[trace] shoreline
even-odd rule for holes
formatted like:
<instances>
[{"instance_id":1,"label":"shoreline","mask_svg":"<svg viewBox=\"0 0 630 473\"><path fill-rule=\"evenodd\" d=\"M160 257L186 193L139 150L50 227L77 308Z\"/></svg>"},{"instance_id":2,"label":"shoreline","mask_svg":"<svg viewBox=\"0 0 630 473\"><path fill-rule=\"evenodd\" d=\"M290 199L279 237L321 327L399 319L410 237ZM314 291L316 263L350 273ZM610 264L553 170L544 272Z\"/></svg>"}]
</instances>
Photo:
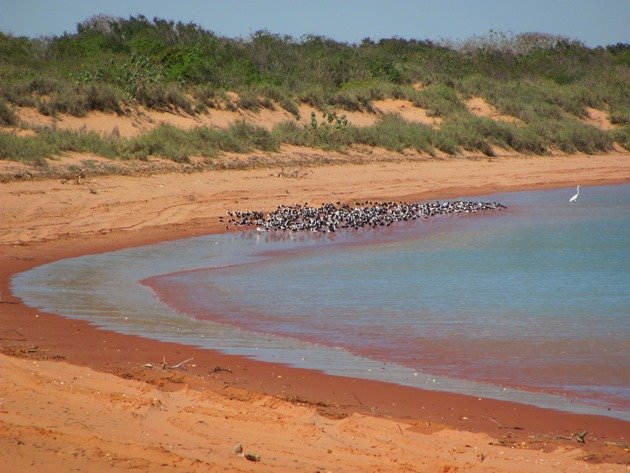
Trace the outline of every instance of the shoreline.
<instances>
[{"instance_id":1,"label":"shoreline","mask_svg":"<svg viewBox=\"0 0 630 473\"><path fill-rule=\"evenodd\" d=\"M339 351L325 338L272 330L269 326L271 314L251 313L245 318L235 318L224 310L217 312L213 300L202 309L193 302L196 297L172 282L161 283L162 279L223 270L232 266L234 262L221 260L222 252L211 244L224 242L226 237L232 244L217 248L226 248L235 258L246 257L252 261L236 262L236 266L262 263L274 257L316 252L323 247L316 236L317 243L303 247L261 248L258 233L246 229L245 234L255 234L256 245L234 252L230 247L242 237L237 233L203 235L200 244L183 240L178 248L185 248L182 253L177 252L178 244L170 245L166 254L162 248L153 260L149 259L155 252L152 245L124 251L124 260L112 253L112 258L97 259L108 269L101 273L100 263L89 257L82 257L75 263L69 261L69 272L46 265L44 270L35 270L39 275L33 283L47 292L56 287L55 292L73 291L73 286L55 282L55 273L60 279L79 280L72 268L85 268L79 271L96 284L98 294L116 294L119 288L132 287L136 284L147 288L153 296L142 297L141 301L123 296L123 305L110 304L108 300L95 294L88 307L81 304L79 310L83 315L69 317L75 320L84 320L104 330L133 335L159 341L170 341L189 347L205 348L233 355L347 377L369 379L431 391L458 393L525 404L572 413L597 415L630 421L630 412L624 409L625 403L598 404L601 398L590 398L569 390L546 390L540 387L516 384L517 377L510 384L485 376L452 377L453 371L432 371L430 363L422 368L397 363L395 359L371 358L373 353L345 348ZM399 239L391 235L373 233L369 231L360 238L353 233L332 242L326 242L324 248L352 248ZM33 307L50 308L46 296L33 299L24 294ZM427 353L441 353L444 358L449 358L449 350L434 345ZM61 299L61 305L52 310L57 314L72 313ZM20 288L28 290L30 283L18 278L16 293L21 294ZM109 262L114 264L116 277L121 280L114 287L108 282L114 279ZM441 226L421 233L425 236L445 228ZM134 268L131 277L124 269L128 262ZM466 215L465 220L484 218L480 215ZM43 278L50 286L47 290L39 285ZM166 266L163 257L172 250L177 257L167 256ZM199 296L203 298L209 287L204 285ZM166 308L152 308L159 300ZM218 325L204 328L205 320ZM389 365L381 375L381 363ZM431 385L431 378L438 378L437 384ZM244 336L238 333L242 330L249 334ZM158 274L151 270L160 267ZM393 229L395 235L402 229ZM492 219L503 218L497 214ZM285 351L289 344L292 350ZM93 311L98 315L90 316Z\"/></svg>"},{"instance_id":2,"label":"shoreline","mask_svg":"<svg viewBox=\"0 0 630 473\"><path fill-rule=\"evenodd\" d=\"M609 448L606 443L626 444L630 423L612 418L564 413L519 404L448 393L427 391L379 382L332 376L312 371L260 362L241 357L104 331L83 322L40 312L22 304L10 293L10 278L15 274L45 263L74 256L97 253L204 234L224 232L225 228L217 223L217 211L202 221L194 215L163 222L151 220L133 230L113 227L63 235L58 230L35 242L15 242L16 237L3 239L0 269L0 318L3 328L0 343L3 353L35 359L54 359L131 379L150 383L166 392L190 389L247 397L248 391L276 396L310 407L331 418L343 418L355 413L391 418L425 432L446 428L487 434L510 445L519 445L531 438L546 439L522 446L549 451L568 445L575 448L575 441L562 439L585 429L589 431L588 444L578 445L592 456L591 460L629 463L628 451ZM594 176L588 181L589 168L584 166L587 157L576 158L581 177L575 169L556 175L543 173L527 182L512 179L510 183L483 184L469 187L449 185L426 191L404 194L404 188L382 186L370 198L413 201L438 197L442 199L460 195L479 195L502 191L563 187L580 176L582 187L591 184L616 184L630 181L630 167L627 155L613 162L623 169L623 174L614 177ZM158 366L164 358L171 365L192 357L196 366L186 365L183 381L173 382L164 371L142 368L147 362ZM245 199L255 209L257 200L246 189L230 197L240 206ZM276 204L299 201L293 191ZM309 185L309 180L290 182L292 187ZM358 187L362 194L355 194L356 198L369 193L360 183ZM347 202L355 198L341 193L337 196ZM253 179L261 179L259 171L252 171ZM313 195L312 189L305 189L303 194ZM533 165L545 158L532 158ZM273 195L267 200L272 202L279 196ZM122 177L119 181L134 180Z\"/></svg>"}]
</instances>

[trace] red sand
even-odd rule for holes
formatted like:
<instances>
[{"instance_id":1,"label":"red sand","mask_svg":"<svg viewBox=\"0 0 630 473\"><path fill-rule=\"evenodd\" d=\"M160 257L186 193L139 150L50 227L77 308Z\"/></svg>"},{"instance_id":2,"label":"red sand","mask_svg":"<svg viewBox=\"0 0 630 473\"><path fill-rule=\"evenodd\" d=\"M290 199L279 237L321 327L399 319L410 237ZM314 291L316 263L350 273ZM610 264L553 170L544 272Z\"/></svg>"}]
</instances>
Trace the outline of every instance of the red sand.
<instances>
[{"instance_id":1,"label":"red sand","mask_svg":"<svg viewBox=\"0 0 630 473\"><path fill-rule=\"evenodd\" d=\"M0 257L0 322L0 350L4 353L37 360L62 360L73 365L84 366L132 380L145 381L165 392L199 390L219 393L227 399L249 400L255 409L260 398L246 393L255 392L278 396L309 407L330 418L342 418L354 413L374 415L397 422L401 434L460 431L482 432L491 436L498 447L489 447L483 436L466 440L495 453L498 461L501 453L492 448L513 448L555 452L546 468L538 471L555 471L548 466L557 460L559 471L591 470L583 463L562 463L577 457L599 462L630 463L627 445L630 432L630 423L610 418L563 413L513 403L426 391L378 382L324 375L317 372L264 363L211 351L103 331L83 322L43 313L23 305L10 294L9 281L13 274L54 260L218 231L222 228L190 219L177 218L154 225L138 225L139 231L129 231L113 225L110 211L126 213L135 208L122 202L123 209L111 207L91 213L93 222L103 215L107 228L72 229L71 235L64 235L58 222L37 228L39 234L52 236L51 240L17 244L5 240ZM12 415L0 405L0 446L6 452L18 445L29 455L44 459L42 464L51 465L49 471L60 471L47 462L55 453L39 451L37 439L45 434L20 431L16 424L3 422L3 416ZM591 159L575 157L565 163L565 173L550 181L544 170L545 158L540 158L541 171L517 184L522 188L551 187L577 178L586 183ZM36 191L42 182L4 184L1 200L19 206L14 196ZM257 198L248 189L252 184L246 180L257 172L216 174L223 177L238 175L237 190L231 199ZM186 200L190 187L184 183L196 176L168 176L183 185L171 187L167 202ZM443 461L450 456L462 468L470 462L452 452L438 452L428 472L453 466ZM630 182L630 169L627 158L607 161L622 172L611 176L610 182ZM372 198L395 198L406 189L387 188L387 179L382 179ZM410 447L408 452L398 452L395 459L379 449L382 471L391 470L392 460L420 454ZM469 189L473 194L515 188L487 178L492 182ZM294 193L290 200L301 201L313 194L311 181L291 182L292 189L302 186L302 194ZM194 357L182 370L149 369L143 366L148 362L158 366L164 358L171 365ZM25 232L25 224L32 216L32 209L8 223L19 233ZM9 454L2 461L9 466L24 468L29 463ZM85 207L83 188L74 188L71 199L81 208ZM260 464L272 471L288 471L282 466L287 458L278 456L276 463ZM342 199L349 201L367 194L359 182L358 192L344 193ZM90 454L76 468L85 467L106 459ZM472 170L475 162L463 162L459 184L465 185L468 164ZM115 178L118 185L125 186L146 178ZM367 469L379 471L372 463L354 464L353 470ZM461 192L435 186L434 196ZM585 444L575 443L576 433L588 430ZM489 176L500 174L503 165L487 166ZM79 438L74 447L62 447L71 441L64 437L59 448L68 450L87 441ZM498 463L489 471L507 471L508 464ZM147 448L140 456L156 461ZM188 471L175 461L172 471ZM45 209L48 196L40 196L39 204ZM490 468L483 456L477 465ZM19 407L26 412L35 407L30 404ZM527 450L519 450L521 458L529 458ZM11 392L0 393L5 403ZM49 429L51 438L62 430ZM342 463L349 457L341 455L335 460ZM418 465L403 469L414 472ZM351 183L354 176L345 176ZM334 200L335 193L326 193ZM564 454L573 451L572 458Z\"/></svg>"}]
</instances>

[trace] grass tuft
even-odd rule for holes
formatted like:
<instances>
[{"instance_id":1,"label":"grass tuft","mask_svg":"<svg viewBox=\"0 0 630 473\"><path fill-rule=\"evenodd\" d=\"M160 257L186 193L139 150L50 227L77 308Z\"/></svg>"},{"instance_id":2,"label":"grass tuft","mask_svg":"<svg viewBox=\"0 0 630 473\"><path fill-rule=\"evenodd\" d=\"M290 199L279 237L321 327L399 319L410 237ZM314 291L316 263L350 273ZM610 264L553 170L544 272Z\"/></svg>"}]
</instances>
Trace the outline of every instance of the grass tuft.
<instances>
[{"instance_id":1,"label":"grass tuft","mask_svg":"<svg viewBox=\"0 0 630 473\"><path fill-rule=\"evenodd\" d=\"M12 126L17 124L17 117L14 110L7 104L4 100L0 99L0 125L5 126Z\"/></svg>"},{"instance_id":2,"label":"grass tuft","mask_svg":"<svg viewBox=\"0 0 630 473\"><path fill-rule=\"evenodd\" d=\"M181 87L176 84L152 84L139 88L137 91L135 97L139 102L148 108L160 111L177 110L182 110L191 114L195 112L190 101L186 96Z\"/></svg>"},{"instance_id":3,"label":"grass tuft","mask_svg":"<svg viewBox=\"0 0 630 473\"><path fill-rule=\"evenodd\" d=\"M446 117L458 113L466 112L466 108L462 100L454 89L443 84L436 84L410 94L410 98L414 105L428 110L429 116Z\"/></svg>"},{"instance_id":4,"label":"grass tuft","mask_svg":"<svg viewBox=\"0 0 630 473\"><path fill-rule=\"evenodd\" d=\"M41 164L45 163L44 158L55 154L55 149L45 144L41 139L34 137L22 137L6 132L0 131L0 159L15 161L30 164Z\"/></svg>"},{"instance_id":5,"label":"grass tuft","mask_svg":"<svg viewBox=\"0 0 630 473\"><path fill-rule=\"evenodd\" d=\"M96 84L88 87L86 94L86 105L89 110L93 110L107 112L114 112L118 114L122 114L122 110L120 104L121 100L116 90L112 87L106 84Z\"/></svg>"}]
</instances>

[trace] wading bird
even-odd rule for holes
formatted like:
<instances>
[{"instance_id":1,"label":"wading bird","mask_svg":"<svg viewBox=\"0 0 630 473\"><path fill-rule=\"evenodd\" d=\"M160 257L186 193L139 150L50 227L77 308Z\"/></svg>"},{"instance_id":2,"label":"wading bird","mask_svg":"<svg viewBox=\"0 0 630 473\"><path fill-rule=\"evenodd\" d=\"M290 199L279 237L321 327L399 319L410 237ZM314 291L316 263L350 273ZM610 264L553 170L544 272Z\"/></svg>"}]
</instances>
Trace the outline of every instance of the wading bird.
<instances>
[{"instance_id":1,"label":"wading bird","mask_svg":"<svg viewBox=\"0 0 630 473\"><path fill-rule=\"evenodd\" d=\"M578 184L577 189L577 193L571 198L569 202L573 203L576 202L579 195L579 191L580 187Z\"/></svg>"}]
</instances>

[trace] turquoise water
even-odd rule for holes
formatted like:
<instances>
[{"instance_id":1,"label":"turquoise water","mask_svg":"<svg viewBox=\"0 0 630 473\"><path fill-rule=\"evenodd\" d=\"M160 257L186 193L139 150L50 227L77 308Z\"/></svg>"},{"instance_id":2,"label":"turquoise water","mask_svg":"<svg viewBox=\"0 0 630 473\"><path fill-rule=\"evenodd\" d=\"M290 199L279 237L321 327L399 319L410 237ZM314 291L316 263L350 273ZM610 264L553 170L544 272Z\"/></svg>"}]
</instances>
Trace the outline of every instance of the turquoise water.
<instances>
[{"instance_id":1,"label":"turquoise water","mask_svg":"<svg viewBox=\"0 0 630 473\"><path fill-rule=\"evenodd\" d=\"M571 410L583 410L630 419L630 185L582 188L578 204L568 204L574 189L491 195L477 200L495 200L508 205L508 211L432 218L377 232L367 230L331 236L246 233L210 236L58 262L16 276L13 289L28 303L46 310L89 320L119 331L217 348L230 352L353 376L361 376L405 384L479 394Z\"/></svg>"}]
</instances>

